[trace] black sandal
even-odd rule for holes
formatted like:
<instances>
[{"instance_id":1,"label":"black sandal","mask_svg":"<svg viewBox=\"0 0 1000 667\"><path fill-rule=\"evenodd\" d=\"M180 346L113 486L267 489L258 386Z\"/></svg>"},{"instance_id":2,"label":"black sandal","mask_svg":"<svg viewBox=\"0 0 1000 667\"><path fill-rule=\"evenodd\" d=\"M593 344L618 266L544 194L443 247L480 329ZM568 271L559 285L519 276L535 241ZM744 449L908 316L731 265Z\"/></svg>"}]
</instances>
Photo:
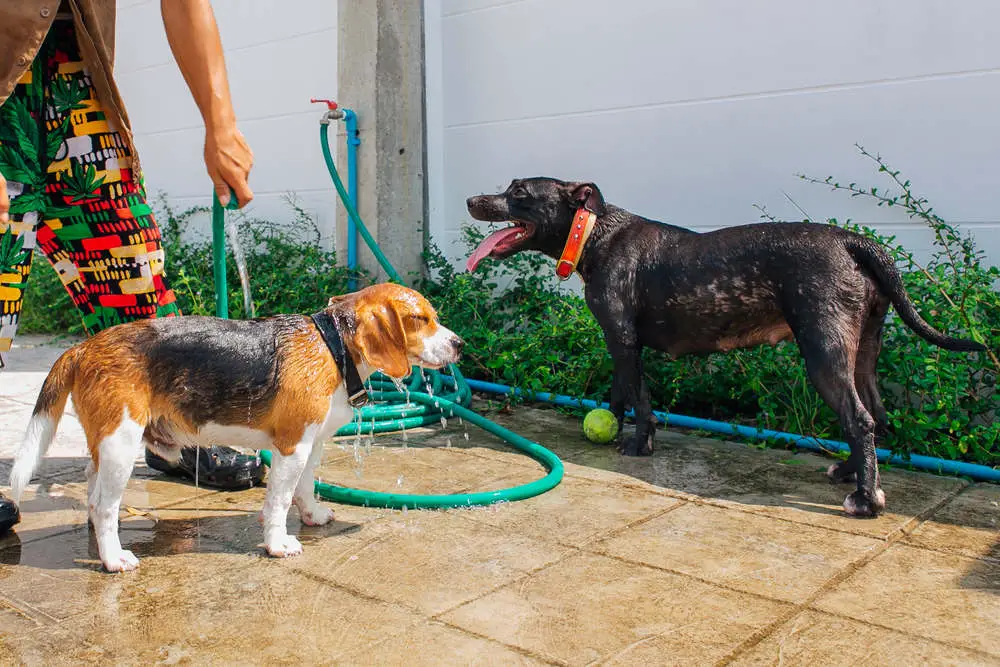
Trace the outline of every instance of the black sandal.
<instances>
[{"instance_id":1,"label":"black sandal","mask_svg":"<svg viewBox=\"0 0 1000 667\"><path fill-rule=\"evenodd\" d=\"M16 524L20 522L20 514L18 506L11 500L0 494L0 534L4 533Z\"/></svg>"},{"instance_id":2,"label":"black sandal","mask_svg":"<svg viewBox=\"0 0 1000 667\"><path fill-rule=\"evenodd\" d=\"M200 485L225 490L236 490L249 488L261 483L263 476L263 466L258 456L243 454L229 447L213 446L199 450L195 448L184 448L177 463L171 464L147 448L144 459L149 467L170 475L195 480L195 469L197 465L197 480Z\"/></svg>"}]
</instances>

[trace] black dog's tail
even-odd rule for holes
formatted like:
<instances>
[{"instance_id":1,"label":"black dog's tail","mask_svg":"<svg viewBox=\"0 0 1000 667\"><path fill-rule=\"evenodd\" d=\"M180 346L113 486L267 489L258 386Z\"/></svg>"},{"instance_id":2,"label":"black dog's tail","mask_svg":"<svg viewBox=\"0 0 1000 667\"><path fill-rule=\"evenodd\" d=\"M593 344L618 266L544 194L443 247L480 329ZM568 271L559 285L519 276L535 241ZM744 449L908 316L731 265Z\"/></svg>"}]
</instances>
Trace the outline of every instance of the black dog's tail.
<instances>
[{"instance_id":1,"label":"black dog's tail","mask_svg":"<svg viewBox=\"0 0 1000 667\"><path fill-rule=\"evenodd\" d=\"M852 239L846 243L846 248L858 264L874 276L880 288L890 301L904 323L924 339L944 349L963 352L986 351L986 346L972 340L955 338L941 333L928 324L920 315L906 293L899 271L892 260L883 249L873 242L866 239Z\"/></svg>"}]
</instances>

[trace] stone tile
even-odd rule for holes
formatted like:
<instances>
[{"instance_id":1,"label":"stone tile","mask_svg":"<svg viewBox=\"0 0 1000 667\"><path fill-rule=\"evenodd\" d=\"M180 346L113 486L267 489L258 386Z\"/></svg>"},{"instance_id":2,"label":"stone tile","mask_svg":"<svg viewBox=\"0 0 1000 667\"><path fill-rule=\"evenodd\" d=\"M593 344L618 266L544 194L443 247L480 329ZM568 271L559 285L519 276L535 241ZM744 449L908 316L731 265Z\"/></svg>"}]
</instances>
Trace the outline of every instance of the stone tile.
<instances>
[{"instance_id":1,"label":"stone tile","mask_svg":"<svg viewBox=\"0 0 1000 667\"><path fill-rule=\"evenodd\" d=\"M949 554L942 554L897 544L834 589L817 600L814 606L821 610L877 624L911 634L1000 656L1000 565Z\"/></svg>"},{"instance_id":2,"label":"stone tile","mask_svg":"<svg viewBox=\"0 0 1000 667\"><path fill-rule=\"evenodd\" d=\"M22 545L68 531L86 530L87 516L86 502L79 498L70 485L50 481L43 485L32 484L27 487L19 505L22 520L13 529L0 536L0 551L11 545Z\"/></svg>"},{"instance_id":3,"label":"stone tile","mask_svg":"<svg viewBox=\"0 0 1000 667\"><path fill-rule=\"evenodd\" d=\"M445 494L461 491L450 484L455 480L444 479L443 473L430 463L426 451L416 448L388 447L378 446L372 448L369 453L362 454L360 461L353 459L344 459L317 469L316 476L324 482L335 485L389 493L414 494Z\"/></svg>"},{"instance_id":4,"label":"stone tile","mask_svg":"<svg viewBox=\"0 0 1000 667\"><path fill-rule=\"evenodd\" d=\"M731 664L744 667L785 664L794 665L813 665L853 667L857 665L895 667L899 665L997 665L997 661L986 655L887 630L851 620L807 610L794 617L746 653L737 657Z\"/></svg>"},{"instance_id":5,"label":"stone tile","mask_svg":"<svg viewBox=\"0 0 1000 667\"><path fill-rule=\"evenodd\" d=\"M479 507L463 510L462 516L490 525L509 533L522 533L572 546L579 546L640 519L657 514L683 501L664 496L611 484L600 484L585 480L566 477L557 487L539 496L512 503L503 503L485 508ZM502 478L496 486L504 487L524 483L529 475Z\"/></svg>"},{"instance_id":6,"label":"stone tile","mask_svg":"<svg viewBox=\"0 0 1000 667\"><path fill-rule=\"evenodd\" d=\"M501 426L545 447L564 460L577 451L593 446L583 435L581 418L569 416L553 409L524 406L518 406L509 411L490 409L483 403L475 402L473 408L488 419ZM509 449L500 440L478 428L471 425L469 427L470 439L487 446L505 451Z\"/></svg>"},{"instance_id":7,"label":"stone tile","mask_svg":"<svg viewBox=\"0 0 1000 667\"><path fill-rule=\"evenodd\" d=\"M101 651L92 651L89 643L80 644L80 639L73 639L69 631L59 626L47 626L38 628L28 635L9 636L5 638L0 631L0 665L47 665L70 664L66 661L60 661L60 655L70 646L73 653L79 657L78 664L98 664ZM76 642L76 646L69 643Z\"/></svg>"},{"instance_id":8,"label":"stone tile","mask_svg":"<svg viewBox=\"0 0 1000 667\"><path fill-rule=\"evenodd\" d=\"M223 545L204 539L194 541L195 548L187 552L187 545L178 546L171 535L160 536L155 532L122 530L121 539L124 547L133 551L141 560L139 570L112 576L101 569L95 540L92 534L77 531L0 550L0 598L38 625L47 627L98 610L114 613L122 606L131 604L152 610L173 595L169 580L188 588L200 588L219 571L246 566L249 561L246 557L226 553Z\"/></svg>"},{"instance_id":9,"label":"stone tile","mask_svg":"<svg viewBox=\"0 0 1000 667\"><path fill-rule=\"evenodd\" d=\"M159 570L156 563L125 576L95 575L100 577L84 595L91 606L62 625L65 640L48 656L63 664L98 662L103 664L175 662L270 664L274 663L327 664L344 654L404 632L421 618L400 607L366 599L300 576L265 559L206 558L203 554L197 558L170 559L175 567L168 571ZM29 649L39 636L34 633L11 643L14 649ZM142 589L158 591L144 596L125 594Z\"/></svg>"},{"instance_id":10,"label":"stone tile","mask_svg":"<svg viewBox=\"0 0 1000 667\"><path fill-rule=\"evenodd\" d=\"M573 664L612 659L633 665L667 660L675 664L709 664L723 657L788 609L786 605L718 588L684 577L591 554L581 554L567 559L444 615L442 619L463 629L519 647L545 659Z\"/></svg>"},{"instance_id":11,"label":"stone tile","mask_svg":"<svg viewBox=\"0 0 1000 667\"><path fill-rule=\"evenodd\" d=\"M6 640L31 633L42 625L29 615L9 603L4 602L0 598L0 657L3 657L2 648ZM0 664L11 664L5 661Z\"/></svg>"},{"instance_id":12,"label":"stone tile","mask_svg":"<svg viewBox=\"0 0 1000 667\"><path fill-rule=\"evenodd\" d=\"M910 543L978 558L987 558L1000 561L1000 486L991 484L978 484L967 489L934 514L931 518L919 525L907 539Z\"/></svg>"},{"instance_id":13,"label":"stone tile","mask_svg":"<svg viewBox=\"0 0 1000 667\"><path fill-rule=\"evenodd\" d=\"M317 476L325 482L342 486L391 493L416 494L450 494L494 490L502 487L489 485L510 472L512 466L502 461L472 456L457 448L400 447L386 448L373 448L369 455L363 457L363 468L356 468L354 460L337 462L318 469ZM545 470L536 463L536 471L528 470L532 480L544 476ZM520 472L525 467L515 466Z\"/></svg>"},{"instance_id":14,"label":"stone tile","mask_svg":"<svg viewBox=\"0 0 1000 667\"><path fill-rule=\"evenodd\" d=\"M761 467L789 456L787 452L758 449L738 444L699 438L680 439L675 433L667 432L657 438L657 447L652 457L629 457L621 455L610 445L591 445L567 459L576 466L569 474L603 481L603 471L609 471L630 477L636 485L642 487L647 485L680 497L705 496L732 484Z\"/></svg>"},{"instance_id":15,"label":"stone tile","mask_svg":"<svg viewBox=\"0 0 1000 667\"><path fill-rule=\"evenodd\" d=\"M884 538L904 528L917 516L929 510L967 483L959 479L897 470L884 470L881 474L881 483L887 499L886 513L877 518L857 518L846 514L841 507L845 497L855 489L854 484L833 484L823 472L830 463L830 459L809 454L797 454L785 463L770 464L743 479L713 493L706 501L724 505L738 504L742 509L802 523L880 538ZM802 462L791 466L790 461Z\"/></svg>"},{"instance_id":16,"label":"stone tile","mask_svg":"<svg viewBox=\"0 0 1000 667\"><path fill-rule=\"evenodd\" d=\"M52 457L46 456L41 464L36 470L34 481L43 488L53 481L65 483L85 480L84 469L90 457ZM0 463L0 486L6 487L9 481L10 471L13 465L13 458L1 458Z\"/></svg>"},{"instance_id":17,"label":"stone tile","mask_svg":"<svg viewBox=\"0 0 1000 667\"><path fill-rule=\"evenodd\" d=\"M498 643L470 635L435 622L423 622L393 637L338 659L338 665L404 665L411 667L426 665L430 667L452 664L471 665L543 665L547 663L526 656Z\"/></svg>"},{"instance_id":18,"label":"stone tile","mask_svg":"<svg viewBox=\"0 0 1000 667\"><path fill-rule=\"evenodd\" d=\"M419 448L431 448L446 451L459 451L465 454L497 462L509 467L526 467L537 468L541 465L529 456L498 438L471 425L466 432L450 428L444 432L436 432L414 445L414 439L410 437L409 446ZM469 438L464 437L468 434Z\"/></svg>"},{"instance_id":19,"label":"stone tile","mask_svg":"<svg viewBox=\"0 0 1000 667\"><path fill-rule=\"evenodd\" d=\"M864 557L882 543L877 540L704 505L687 504L654 519L630 528L594 547L607 554L686 574L741 590L788 602L802 603L838 572Z\"/></svg>"},{"instance_id":20,"label":"stone tile","mask_svg":"<svg viewBox=\"0 0 1000 667\"><path fill-rule=\"evenodd\" d=\"M216 493L192 499L167 508L158 509L151 513L163 530L194 532L225 544L234 551L258 555L263 555L263 535L258 516L263 506L266 489L258 488L238 492ZM307 551L316 543L332 535L359 530L362 525L393 514L392 510L335 504L320 500L333 508L335 512L334 520L324 526L306 526L301 523L297 509L293 506L289 512L287 522L287 531L298 538Z\"/></svg>"},{"instance_id":21,"label":"stone tile","mask_svg":"<svg viewBox=\"0 0 1000 667\"><path fill-rule=\"evenodd\" d=\"M289 567L385 601L399 603L431 615L442 612L565 556L569 549L516 534L508 533L461 518L453 512L427 511L410 511L362 526L358 531L331 536L304 550L303 555L286 561Z\"/></svg>"}]
</instances>

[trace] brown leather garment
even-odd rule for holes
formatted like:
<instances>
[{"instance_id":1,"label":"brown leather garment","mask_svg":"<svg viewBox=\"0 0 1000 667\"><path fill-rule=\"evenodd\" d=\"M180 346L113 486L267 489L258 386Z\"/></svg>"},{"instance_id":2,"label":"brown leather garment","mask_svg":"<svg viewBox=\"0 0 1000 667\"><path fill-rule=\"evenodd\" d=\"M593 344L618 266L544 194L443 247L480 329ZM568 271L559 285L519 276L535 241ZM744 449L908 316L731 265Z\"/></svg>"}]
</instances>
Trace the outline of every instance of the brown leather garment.
<instances>
[{"instance_id":1,"label":"brown leather garment","mask_svg":"<svg viewBox=\"0 0 1000 667\"><path fill-rule=\"evenodd\" d=\"M110 122L121 134L133 154L133 170L138 174L140 170L129 121L124 104L113 78L116 8L116 0L22 0L1 0L0 5L0 106L6 100L23 74L29 69L58 12L71 12L81 53Z\"/></svg>"}]
</instances>

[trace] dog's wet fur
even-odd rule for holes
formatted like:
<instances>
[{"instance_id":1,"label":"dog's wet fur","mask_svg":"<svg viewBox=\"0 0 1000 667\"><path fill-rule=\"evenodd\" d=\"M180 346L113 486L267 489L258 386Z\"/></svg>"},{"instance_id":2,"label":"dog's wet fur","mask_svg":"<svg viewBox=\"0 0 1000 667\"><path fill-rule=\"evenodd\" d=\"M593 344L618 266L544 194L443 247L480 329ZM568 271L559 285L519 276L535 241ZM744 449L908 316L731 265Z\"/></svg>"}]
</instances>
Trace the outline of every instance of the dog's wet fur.
<instances>
[{"instance_id":1,"label":"dog's wet fur","mask_svg":"<svg viewBox=\"0 0 1000 667\"><path fill-rule=\"evenodd\" d=\"M981 344L941 334L923 320L907 296L899 272L882 247L868 238L833 226L807 223L767 223L728 227L707 234L647 219L605 202L597 185L539 177L514 180L502 194L473 196L466 203L475 220L514 223L522 233L497 245L488 255L498 260L529 249L560 258L576 209L585 208L597 215L596 223L576 268L585 285L585 299L603 330L615 369L609 405L621 424L628 405L635 409L637 427L634 436L622 438L618 447L626 455L651 455L656 423L642 369L641 352L646 346L674 355L711 353L795 339L805 360L809 378L824 400L836 412L852 452L847 460L831 466L828 475L836 481L856 481L857 489L845 499L844 509L852 515L875 516L884 510L875 449L889 427L877 385L876 367L882 344L884 318L891 304L910 329L941 348L956 351L984 351Z\"/></svg>"}]
</instances>

